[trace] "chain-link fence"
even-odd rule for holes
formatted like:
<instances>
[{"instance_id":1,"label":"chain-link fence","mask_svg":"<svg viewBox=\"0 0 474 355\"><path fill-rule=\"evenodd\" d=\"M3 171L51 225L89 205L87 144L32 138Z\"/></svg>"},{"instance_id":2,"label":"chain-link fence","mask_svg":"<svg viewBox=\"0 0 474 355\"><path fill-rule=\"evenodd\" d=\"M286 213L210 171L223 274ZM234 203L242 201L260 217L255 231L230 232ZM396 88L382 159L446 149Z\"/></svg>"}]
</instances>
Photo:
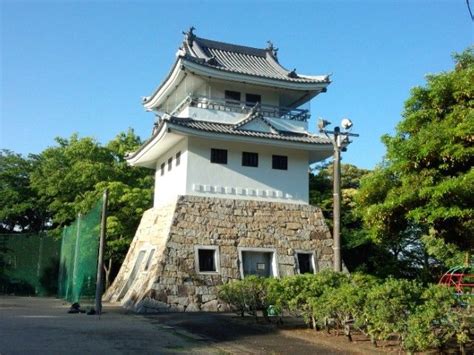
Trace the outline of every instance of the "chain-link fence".
<instances>
[{"instance_id":1,"label":"chain-link fence","mask_svg":"<svg viewBox=\"0 0 474 355\"><path fill-rule=\"evenodd\" d=\"M0 234L0 293L4 294L27 295L31 296L36 295L41 296L56 295L59 259L60 241L44 232L42 233L20 233Z\"/></svg>"},{"instance_id":2,"label":"chain-link fence","mask_svg":"<svg viewBox=\"0 0 474 355\"><path fill-rule=\"evenodd\" d=\"M100 233L100 225L102 209L102 198L87 214L81 215L70 225L63 229L59 267L58 290L58 297L66 300L72 303L81 301L93 300L95 296L97 273L97 264Z\"/></svg>"}]
</instances>

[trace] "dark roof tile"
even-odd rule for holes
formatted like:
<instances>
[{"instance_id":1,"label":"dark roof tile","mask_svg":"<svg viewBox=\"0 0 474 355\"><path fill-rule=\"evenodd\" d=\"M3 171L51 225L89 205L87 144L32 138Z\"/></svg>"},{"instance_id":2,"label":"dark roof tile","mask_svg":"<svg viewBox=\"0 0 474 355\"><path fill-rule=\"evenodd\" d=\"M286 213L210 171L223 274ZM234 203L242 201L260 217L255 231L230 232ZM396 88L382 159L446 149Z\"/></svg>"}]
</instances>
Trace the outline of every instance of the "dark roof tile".
<instances>
[{"instance_id":1,"label":"dark roof tile","mask_svg":"<svg viewBox=\"0 0 474 355\"><path fill-rule=\"evenodd\" d=\"M325 137L306 134L301 134L285 132L273 133L245 130L236 125L232 124L193 120L189 118L170 117L167 120L170 124L186 128L202 131L217 133L260 138L273 139L294 142L300 143L321 144L331 144L330 140Z\"/></svg>"},{"instance_id":2,"label":"dark roof tile","mask_svg":"<svg viewBox=\"0 0 474 355\"><path fill-rule=\"evenodd\" d=\"M237 45L214 41L193 36L191 41L184 41L183 48L186 54L185 59L192 61L201 65L224 71L273 79L302 83L329 83L329 76L308 77L310 76L299 76L293 71L289 71L280 65L275 57L270 50Z\"/></svg>"}]
</instances>

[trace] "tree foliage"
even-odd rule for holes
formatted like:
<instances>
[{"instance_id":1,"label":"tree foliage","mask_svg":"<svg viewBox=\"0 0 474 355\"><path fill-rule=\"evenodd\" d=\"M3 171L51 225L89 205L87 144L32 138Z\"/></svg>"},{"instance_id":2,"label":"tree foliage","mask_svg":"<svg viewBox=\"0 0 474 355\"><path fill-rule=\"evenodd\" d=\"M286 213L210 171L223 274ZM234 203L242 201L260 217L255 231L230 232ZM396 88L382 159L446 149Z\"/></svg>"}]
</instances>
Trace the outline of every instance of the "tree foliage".
<instances>
[{"instance_id":1,"label":"tree foliage","mask_svg":"<svg viewBox=\"0 0 474 355\"><path fill-rule=\"evenodd\" d=\"M368 238L368 234L363 229L361 217L355 213L355 196L360 184L361 178L370 172L366 169L362 169L350 164L341 164L341 225L342 247L343 258L346 265L351 271L358 268L362 268L372 270L373 266L367 265L367 260L366 256L369 249L373 249L372 241ZM310 183L309 187L310 199L310 204L315 205L321 208L327 224L332 230L333 222L333 164L325 164L319 166L315 169L315 173L310 174Z\"/></svg>"},{"instance_id":2,"label":"tree foliage","mask_svg":"<svg viewBox=\"0 0 474 355\"><path fill-rule=\"evenodd\" d=\"M358 208L368 232L373 240L381 244L387 245L394 255L402 253L416 253L412 257L418 260L417 265L428 263L425 252L447 264L461 262L462 258L455 252L472 250L474 246L474 194L474 146L474 53L472 48L454 57L456 64L455 69L451 71L427 76L427 86L414 88L406 102L402 120L398 125L393 136L385 135L382 139L388 150L383 164L362 180L361 188L357 196ZM442 250L450 249L449 255L443 255Z\"/></svg>"},{"instance_id":3,"label":"tree foliage","mask_svg":"<svg viewBox=\"0 0 474 355\"><path fill-rule=\"evenodd\" d=\"M316 330L323 328L329 333L333 330L339 331L343 330L349 341L352 341L352 333L358 332L370 337L373 344L377 346L377 342L389 339L398 341L401 349L409 351L423 351L434 349L453 348L455 344L459 345L461 352L474 341L471 330L474 323L472 308L473 299L468 295L462 296L454 294L452 288L432 284L425 286L412 280L388 278L384 281L362 273L344 274L326 270L319 273L290 276L278 279L249 276L242 280L233 280L219 287L219 298L228 304L241 315L250 314L254 316L260 311L265 317L267 310L277 308L281 314L289 313L301 317Z\"/></svg>"},{"instance_id":4,"label":"tree foliage","mask_svg":"<svg viewBox=\"0 0 474 355\"><path fill-rule=\"evenodd\" d=\"M0 153L0 233L10 233L15 231L39 232L43 227L45 222L48 218L45 206L41 203L31 187L29 178L31 173L35 167L35 160L26 158L7 150L2 150Z\"/></svg>"},{"instance_id":5,"label":"tree foliage","mask_svg":"<svg viewBox=\"0 0 474 355\"><path fill-rule=\"evenodd\" d=\"M31 155L27 158L4 150L0 155L0 228L5 231L20 230L36 231L46 229L59 236L62 227L69 224L81 213L88 211L102 195L105 189L109 189L109 203L107 223L107 234L106 257L109 273L111 267L119 265L123 259L144 211L151 207L153 180L152 170L140 168L133 168L127 165L124 156L127 152L135 150L143 143L133 130L119 134L105 146L90 137L81 138L75 133L69 139L57 138L56 145L46 149L38 155Z\"/></svg>"}]
</instances>

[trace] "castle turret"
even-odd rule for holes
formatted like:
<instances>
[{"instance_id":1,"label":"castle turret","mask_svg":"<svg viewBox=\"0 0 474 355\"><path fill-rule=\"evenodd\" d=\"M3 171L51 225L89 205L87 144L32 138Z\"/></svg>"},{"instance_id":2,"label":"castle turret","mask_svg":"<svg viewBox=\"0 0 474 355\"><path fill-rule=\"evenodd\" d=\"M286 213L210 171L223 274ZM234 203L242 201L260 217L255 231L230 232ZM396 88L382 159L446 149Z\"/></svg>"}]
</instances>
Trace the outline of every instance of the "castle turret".
<instances>
[{"instance_id":1,"label":"castle turret","mask_svg":"<svg viewBox=\"0 0 474 355\"><path fill-rule=\"evenodd\" d=\"M308 204L308 165L331 156L333 147L329 139L308 131L309 110L307 105L312 98L325 91L330 82L327 76L308 76L284 69L278 61L276 49L271 42L263 49L223 43L196 37L192 29L187 33L171 71L154 93L143 100L143 106L157 116L151 139L127 158L130 165L156 169L154 207L145 213L120 271L105 297L138 311L210 311L225 310L226 306L218 297L218 285L247 276L280 277L301 273L314 273L333 265L332 239L320 209Z\"/></svg>"},{"instance_id":2,"label":"castle turret","mask_svg":"<svg viewBox=\"0 0 474 355\"><path fill-rule=\"evenodd\" d=\"M286 70L278 61L276 48L270 42L267 48L261 49L219 42L196 37L192 29L187 32L170 73L152 95L142 99L145 109L154 112L157 118L152 136L145 145L127 158L131 165L156 169L155 206L166 203L180 195L208 196L302 203L308 203L308 165L326 158L332 154L332 146L328 138L310 133L308 129L309 109L305 107L313 97L325 91L330 82L328 76L309 76Z\"/></svg>"}]
</instances>

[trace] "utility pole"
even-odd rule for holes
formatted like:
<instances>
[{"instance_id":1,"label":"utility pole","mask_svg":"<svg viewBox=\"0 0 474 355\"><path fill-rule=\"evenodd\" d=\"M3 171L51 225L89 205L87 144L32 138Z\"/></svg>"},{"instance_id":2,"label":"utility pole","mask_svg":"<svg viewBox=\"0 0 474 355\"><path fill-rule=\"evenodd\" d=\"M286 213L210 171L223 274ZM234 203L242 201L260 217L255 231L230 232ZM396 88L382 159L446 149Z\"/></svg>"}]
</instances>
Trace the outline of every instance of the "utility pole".
<instances>
[{"instance_id":1,"label":"utility pole","mask_svg":"<svg viewBox=\"0 0 474 355\"><path fill-rule=\"evenodd\" d=\"M349 119L345 118L341 121L341 125L343 128L343 132L339 127L335 127L333 131L326 130L326 126L331 122L320 119L318 123L319 132L323 133L330 139L334 149L333 162L333 239L334 261L334 271L338 272L342 272L341 242L340 229L341 201L341 168L340 164L341 158L341 151L345 151L348 144L351 143L348 138L349 136L358 137L358 134L350 133L349 131L353 124Z\"/></svg>"}]
</instances>

